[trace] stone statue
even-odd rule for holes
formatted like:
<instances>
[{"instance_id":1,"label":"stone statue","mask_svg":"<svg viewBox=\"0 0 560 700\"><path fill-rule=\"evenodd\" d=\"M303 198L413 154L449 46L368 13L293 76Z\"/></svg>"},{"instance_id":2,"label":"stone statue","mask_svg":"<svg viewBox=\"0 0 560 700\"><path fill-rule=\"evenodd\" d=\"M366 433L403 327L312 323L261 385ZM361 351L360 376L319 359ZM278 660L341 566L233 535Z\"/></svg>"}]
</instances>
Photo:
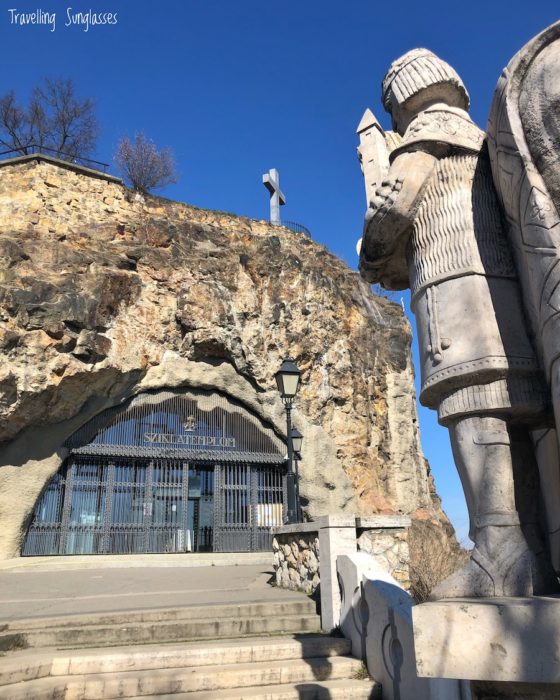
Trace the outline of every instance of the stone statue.
<instances>
[{"instance_id":1,"label":"stone statue","mask_svg":"<svg viewBox=\"0 0 560 700\"><path fill-rule=\"evenodd\" d=\"M553 563L556 571L560 573L560 465L557 436L560 432L560 125L560 22L548 28L530 42L512 59L499 80L490 114L488 126L488 143L495 184L508 224L508 234L520 280L527 319L546 379L554 410L555 426L535 435L546 511Z\"/></svg>"},{"instance_id":2,"label":"stone statue","mask_svg":"<svg viewBox=\"0 0 560 700\"><path fill-rule=\"evenodd\" d=\"M388 172L371 199L366 216L359 268L364 279L393 290L411 288L411 305L416 318L421 366L421 404L437 410L439 422L449 430L455 462L464 488L470 519L470 535L475 544L469 563L435 590L434 598L459 597L524 596L551 592L558 586L539 527L535 453L531 432L546 427L549 395L525 319L519 281L495 191L485 136L468 115L469 95L460 78L450 66L426 49L412 50L393 63L383 81L382 99L401 141L392 137Z\"/></svg>"}]
</instances>

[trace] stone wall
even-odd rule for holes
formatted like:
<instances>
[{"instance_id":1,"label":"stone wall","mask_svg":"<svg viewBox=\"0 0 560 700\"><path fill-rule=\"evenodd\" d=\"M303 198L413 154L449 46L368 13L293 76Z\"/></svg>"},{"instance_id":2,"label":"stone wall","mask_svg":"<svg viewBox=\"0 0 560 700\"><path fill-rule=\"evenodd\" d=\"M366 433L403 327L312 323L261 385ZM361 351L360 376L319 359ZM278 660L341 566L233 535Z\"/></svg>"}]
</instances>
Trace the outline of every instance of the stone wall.
<instances>
[{"instance_id":1,"label":"stone wall","mask_svg":"<svg viewBox=\"0 0 560 700\"><path fill-rule=\"evenodd\" d=\"M329 512L405 513L446 524L420 447L410 352L410 328L399 306L376 296L355 272L313 240L271 224L152 197L142 197L124 187L119 180L43 157L31 156L0 162L0 438L0 558L17 555L36 500L65 457L64 439L94 414L148 389L188 386L221 390L251 409L283 435L285 416L275 387L274 374L287 354L292 355L302 370L302 383L293 418L304 436L300 489L306 517L313 518Z\"/></svg>"},{"instance_id":2,"label":"stone wall","mask_svg":"<svg viewBox=\"0 0 560 700\"><path fill-rule=\"evenodd\" d=\"M276 529L272 544L274 559L275 580L277 586L312 594L320 584L320 549L319 526L315 523L304 523ZM368 518L356 518L356 551L364 551L373 556L379 564L408 591L410 587L408 532L411 519L401 516L375 516Z\"/></svg>"},{"instance_id":3,"label":"stone wall","mask_svg":"<svg viewBox=\"0 0 560 700\"><path fill-rule=\"evenodd\" d=\"M319 543L318 530L308 532L277 534L273 537L272 545L274 556L274 562L275 580L278 587L301 591L307 594L314 593L320 582L319 569Z\"/></svg>"},{"instance_id":4,"label":"stone wall","mask_svg":"<svg viewBox=\"0 0 560 700\"><path fill-rule=\"evenodd\" d=\"M410 590L410 556L408 536L408 528L386 528L380 527L369 529L358 529L357 536L357 545L358 551L363 551L373 556L387 572L391 574L406 590Z\"/></svg>"}]
</instances>

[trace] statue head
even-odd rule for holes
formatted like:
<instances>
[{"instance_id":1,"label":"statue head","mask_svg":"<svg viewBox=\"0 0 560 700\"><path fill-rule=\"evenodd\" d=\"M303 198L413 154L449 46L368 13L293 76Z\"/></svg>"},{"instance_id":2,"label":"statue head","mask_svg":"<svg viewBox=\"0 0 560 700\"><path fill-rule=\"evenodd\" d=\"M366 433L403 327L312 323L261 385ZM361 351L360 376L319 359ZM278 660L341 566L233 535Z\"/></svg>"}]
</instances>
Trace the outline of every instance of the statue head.
<instances>
[{"instance_id":1,"label":"statue head","mask_svg":"<svg viewBox=\"0 0 560 700\"><path fill-rule=\"evenodd\" d=\"M393 129L403 134L411 120L418 113L432 104L441 102L450 106L468 110L470 102L468 93L460 77L452 67L429 50L420 48L411 50L392 63L382 83L382 100L386 111L390 112L393 120Z\"/></svg>"}]
</instances>

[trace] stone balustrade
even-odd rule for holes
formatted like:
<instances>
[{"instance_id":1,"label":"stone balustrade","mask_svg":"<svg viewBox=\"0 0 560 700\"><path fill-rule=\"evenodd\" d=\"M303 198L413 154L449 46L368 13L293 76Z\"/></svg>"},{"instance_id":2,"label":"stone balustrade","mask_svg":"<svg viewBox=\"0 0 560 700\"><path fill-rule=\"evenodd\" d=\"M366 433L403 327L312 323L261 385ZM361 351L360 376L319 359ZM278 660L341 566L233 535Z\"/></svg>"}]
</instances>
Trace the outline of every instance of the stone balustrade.
<instances>
[{"instance_id":1,"label":"stone balustrade","mask_svg":"<svg viewBox=\"0 0 560 700\"><path fill-rule=\"evenodd\" d=\"M339 515L321 517L312 522L283 526L275 529L272 545L274 553L274 564L276 583L279 587L302 591L309 594L314 593L324 576L325 562L321 569L321 549L329 548L331 557L357 550L366 552L372 555L386 571L406 589L410 588L408 532L410 521L409 516L395 516L379 515L364 517ZM323 584L322 596L325 593Z\"/></svg>"}]
</instances>

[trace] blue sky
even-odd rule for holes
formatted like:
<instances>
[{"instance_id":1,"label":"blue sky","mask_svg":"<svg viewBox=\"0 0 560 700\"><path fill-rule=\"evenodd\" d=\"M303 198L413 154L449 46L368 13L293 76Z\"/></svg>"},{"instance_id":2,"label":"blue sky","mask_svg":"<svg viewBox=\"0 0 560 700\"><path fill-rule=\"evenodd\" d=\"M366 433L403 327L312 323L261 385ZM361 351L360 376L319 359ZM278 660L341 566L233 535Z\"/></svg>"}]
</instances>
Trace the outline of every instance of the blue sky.
<instances>
[{"instance_id":1,"label":"blue sky","mask_svg":"<svg viewBox=\"0 0 560 700\"><path fill-rule=\"evenodd\" d=\"M370 106L383 124L390 126L379 102L380 82L391 60L416 45L430 48L455 67L471 93L473 119L481 126L485 124L493 91L502 68L530 38L559 17L554 3L548 0L533 3L498 0L489 1L376 3L371 0L284 0L280 3L251 0L88 0L0 0L0 34L3 69L0 78L0 95L14 88L24 99L42 76L72 76L81 94L94 98L102 130L96 157L109 163L120 137L142 130L159 145L170 145L175 152L181 180L160 194L200 206L260 218L268 217L268 197L260 176L271 167L278 168L288 201L282 217L303 223L312 231L313 237L355 268L355 243L361 232L365 203L363 183L356 157L356 128L365 107ZM430 411L419 409L424 450L432 466L444 507L463 539L467 532L467 515L445 432ZM68 7L73 12L117 12L117 25L91 27L87 33L79 26L65 27ZM24 13L39 10L57 14L56 32L49 26L18 26L11 23L10 7Z\"/></svg>"}]
</instances>

